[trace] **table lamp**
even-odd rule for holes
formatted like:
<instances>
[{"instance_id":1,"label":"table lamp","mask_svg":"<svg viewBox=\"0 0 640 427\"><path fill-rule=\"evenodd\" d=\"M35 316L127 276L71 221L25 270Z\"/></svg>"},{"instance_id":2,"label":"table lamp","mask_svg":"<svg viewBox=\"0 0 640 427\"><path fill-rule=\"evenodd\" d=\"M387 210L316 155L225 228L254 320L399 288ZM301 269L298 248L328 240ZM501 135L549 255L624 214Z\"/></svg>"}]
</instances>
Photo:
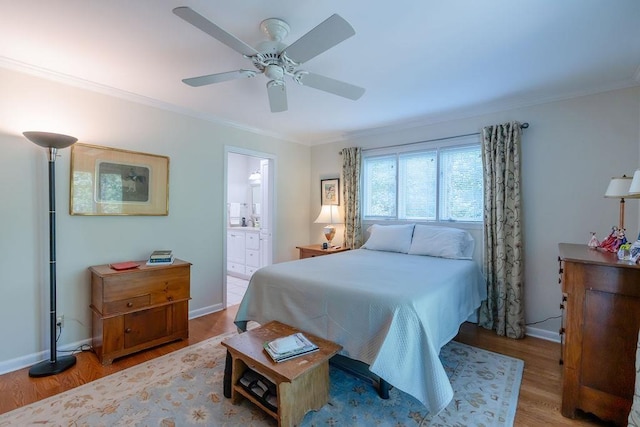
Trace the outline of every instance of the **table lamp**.
<instances>
[{"instance_id":1,"label":"table lamp","mask_svg":"<svg viewBox=\"0 0 640 427\"><path fill-rule=\"evenodd\" d=\"M314 223L329 224L324 227L323 231L326 239L327 239L329 247L331 247L331 241L335 236L336 230L334 224L342 223L342 219L337 205L322 205L320 213L314 222Z\"/></svg>"},{"instance_id":2,"label":"table lamp","mask_svg":"<svg viewBox=\"0 0 640 427\"><path fill-rule=\"evenodd\" d=\"M637 191L635 194L631 193L632 187L631 189L633 178L625 175L621 177L612 177L605 193L604 197L609 198L620 198L619 228L620 230L624 230L624 220L625 198L640 198L640 176L638 176L638 180L636 185L637 189L633 189ZM634 175L640 175L637 170Z\"/></svg>"}]
</instances>

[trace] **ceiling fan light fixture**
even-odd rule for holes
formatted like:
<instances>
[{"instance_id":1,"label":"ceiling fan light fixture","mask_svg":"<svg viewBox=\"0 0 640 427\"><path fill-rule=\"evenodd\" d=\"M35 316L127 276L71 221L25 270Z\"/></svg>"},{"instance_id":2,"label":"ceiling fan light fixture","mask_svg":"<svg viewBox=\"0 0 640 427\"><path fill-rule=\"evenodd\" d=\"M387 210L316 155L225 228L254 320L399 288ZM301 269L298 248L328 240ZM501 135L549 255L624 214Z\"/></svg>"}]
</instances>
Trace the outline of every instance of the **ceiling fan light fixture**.
<instances>
[{"instance_id":1,"label":"ceiling fan light fixture","mask_svg":"<svg viewBox=\"0 0 640 427\"><path fill-rule=\"evenodd\" d=\"M278 81L283 81L284 77L284 71L283 67L273 64L271 64L266 66L264 72L265 76L271 80Z\"/></svg>"}]
</instances>

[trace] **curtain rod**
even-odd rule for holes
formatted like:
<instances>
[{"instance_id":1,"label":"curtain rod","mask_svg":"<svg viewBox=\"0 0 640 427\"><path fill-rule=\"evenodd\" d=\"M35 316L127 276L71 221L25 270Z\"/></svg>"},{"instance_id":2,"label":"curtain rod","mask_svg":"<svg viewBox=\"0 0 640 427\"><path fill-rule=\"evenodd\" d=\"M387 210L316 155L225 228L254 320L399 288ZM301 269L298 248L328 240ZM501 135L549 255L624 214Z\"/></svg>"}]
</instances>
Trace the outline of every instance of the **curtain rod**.
<instances>
[{"instance_id":1,"label":"curtain rod","mask_svg":"<svg viewBox=\"0 0 640 427\"><path fill-rule=\"evenodd\" d=\"M380 147L373 147L370 149L375 149L397 147L418 144L441 141L458 138L470 136L480 135L482 132L476 132L474 133L464 134L452 136L437 138L428 140L412 142ZM526 129L530 126L528 122L525 122L520 125L520 129ZM337 154L342 155L342 150Z\"/></svg>"}]
</instances>

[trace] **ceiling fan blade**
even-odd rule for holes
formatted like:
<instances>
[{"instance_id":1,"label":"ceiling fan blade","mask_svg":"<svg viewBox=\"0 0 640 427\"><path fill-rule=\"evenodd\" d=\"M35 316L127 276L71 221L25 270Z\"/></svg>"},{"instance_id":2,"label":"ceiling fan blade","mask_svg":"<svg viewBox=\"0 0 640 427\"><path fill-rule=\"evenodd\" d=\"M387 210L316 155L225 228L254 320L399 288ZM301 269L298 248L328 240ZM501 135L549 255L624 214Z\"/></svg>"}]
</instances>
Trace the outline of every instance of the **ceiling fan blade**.
<instances>
[{"instance_id":1,"label":"ceiling fan blade","mask_svg":"<svg viewBox=\"0 0 640 427\"><path fill-rule=\"evenodd\" d=\"M240 69L242 70L239 70L196 77L181 80L186 84L193 87L198 87L210 84L222 82L237 79L254 77L256 75L256 71Z\"/></svg>"},{"instance_id":2,"label":"ceiling fan blade","mask_svg":"<svg viewBox=\"0 0 640 427\"><path fill-rule=\"evenodd\" d=\"M194 26L236 51L247 56L252 56L258 53L256 50L242 41L188 7L178 7L173 9L173 13Z\"/></svg>"},{"instance_id":3,"label":"ceiling fan blade","mask_svg":"<svg viewBox=\"0 0 640 427\"><path fill-rule=\"evenodd\" d=\"M312 73L302 72L295 77L297 77L296 81L305 86L307 86L353 100L357 100L364 94L365 90L364 88L324 76Z\"/></svg>"},{"instance_id":4,"label":"ceiling fan blade","mask_svg":"<svg viewBox=\"0 0 640 427\"><path fill-rule=\"evenodd\" d=\"M286 111L288 109L286 92L286 88L285 83L281 81L272 80L267 83L267 89L271 112L273 113Z\"/></svg>"},{"instance_id":5,"label":"ceiling fan blade","mask_svg":"<svg viewBox=\"0 0 640 427\"><path fill-rule=\"evenodd\" d=\"M288 58L299 64L301 64L311 59L352 36L355 35L355 31L349 23L337 14L334 14L304 35L285 49L285 53Z\"/></svg>"}]
</instances>

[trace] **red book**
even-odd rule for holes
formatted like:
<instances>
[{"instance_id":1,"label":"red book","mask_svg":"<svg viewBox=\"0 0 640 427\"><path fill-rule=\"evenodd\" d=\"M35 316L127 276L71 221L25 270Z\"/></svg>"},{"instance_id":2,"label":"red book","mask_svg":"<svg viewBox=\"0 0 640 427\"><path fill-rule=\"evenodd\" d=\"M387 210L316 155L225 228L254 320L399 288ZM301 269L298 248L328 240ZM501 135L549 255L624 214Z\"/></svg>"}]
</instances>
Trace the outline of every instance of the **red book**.
<instances>
[{"instance_id":1,"label":"red book","mask_svg":"<svg viewBox=\"0 0 640 427\"><path fill-rule=\"evenodd\" d=\"M114 263L110 264L110 268L111 268L115 270L124 270L131 269L139 267L140 264L135 262L129 261L125 262Z\"/></svg>"}]
</instances>

